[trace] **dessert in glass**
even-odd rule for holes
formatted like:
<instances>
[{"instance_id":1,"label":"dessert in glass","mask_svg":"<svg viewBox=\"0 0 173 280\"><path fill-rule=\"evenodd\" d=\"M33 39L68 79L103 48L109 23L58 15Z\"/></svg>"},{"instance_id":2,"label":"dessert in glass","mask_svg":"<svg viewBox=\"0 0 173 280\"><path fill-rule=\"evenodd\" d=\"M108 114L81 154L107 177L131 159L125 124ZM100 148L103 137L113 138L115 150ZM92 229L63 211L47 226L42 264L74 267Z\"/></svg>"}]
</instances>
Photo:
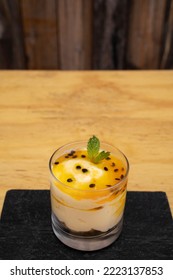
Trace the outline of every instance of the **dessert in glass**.
<instances>
[{"instance_id":1,"label":"dessert in glass","mask_svg":"<svg viewBox=\"0 0 173 280\"><path fill-rule=\"evenodd\" d=\"M68 246L80 250L92 251L100 249L109 245L118 238L121 232L123 223L123 216L126 198L127 181L128 177L129 165L127 158L120 150L106 143L100 143L97 137L93 136L88 142L83 141L71 143L61 147L55 151L50 160L49 166L51 177L51 185L50 189L52 214L52 224L53 230L58 239Z\"/></svg>"}]
</instances>

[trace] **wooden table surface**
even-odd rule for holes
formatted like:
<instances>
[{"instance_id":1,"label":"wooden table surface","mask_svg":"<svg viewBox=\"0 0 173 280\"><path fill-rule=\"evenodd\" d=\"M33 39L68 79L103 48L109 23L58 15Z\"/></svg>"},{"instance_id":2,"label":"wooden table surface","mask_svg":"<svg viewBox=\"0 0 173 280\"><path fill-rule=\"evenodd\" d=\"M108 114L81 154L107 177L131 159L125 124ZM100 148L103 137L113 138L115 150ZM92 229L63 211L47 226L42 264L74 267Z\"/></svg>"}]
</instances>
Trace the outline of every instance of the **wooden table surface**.
<instances>
[{"instance_id":1,"label":"wooden table surface","mask_svg":"<svg viewBox=\"0 0 173 280\"><path fill-rule=\"evenodd\" d=\"M173 71L75 71L70 72L64 71L0 71L0 78L0 206L1 210L6 191L10 189L49 189L49 179L48 162L51 155L59 146L72 141L81 140L86 140L94 134L102 140L118 147L126 154L130 163L130 169L128 189L138 191L163 191L167 193L171 209L173 214Z\"/></svg>"}]
</instances>

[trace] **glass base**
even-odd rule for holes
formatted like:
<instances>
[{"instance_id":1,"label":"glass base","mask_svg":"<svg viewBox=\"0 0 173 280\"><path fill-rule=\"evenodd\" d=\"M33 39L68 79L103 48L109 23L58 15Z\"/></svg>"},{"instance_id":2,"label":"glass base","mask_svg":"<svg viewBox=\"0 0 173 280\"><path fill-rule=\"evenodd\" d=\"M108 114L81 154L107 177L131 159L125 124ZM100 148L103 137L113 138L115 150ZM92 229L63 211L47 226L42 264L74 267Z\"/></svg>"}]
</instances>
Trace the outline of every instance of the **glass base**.
<instances>
[{"instance_id":1,"label":"glass base","mask_svg":"<svg viewBox=\"0 0 173 280\"><path fill-rule=\"evenodd\" d=\"M54 214L52 212L52 227L54 232L56 236L61 242L70 247L78 250L87 251L92 251L101 249L108 246L114 242L119 236L122 230L123 222L123 218L121 218L121 219L117 225L108 231L103 233L100 233L96 235L87 235L86 233L82 237L82 233L78 234L75 234L69 230L68 231L64 228L60 227L60 223Z\"/></svg>"}]
</instances>

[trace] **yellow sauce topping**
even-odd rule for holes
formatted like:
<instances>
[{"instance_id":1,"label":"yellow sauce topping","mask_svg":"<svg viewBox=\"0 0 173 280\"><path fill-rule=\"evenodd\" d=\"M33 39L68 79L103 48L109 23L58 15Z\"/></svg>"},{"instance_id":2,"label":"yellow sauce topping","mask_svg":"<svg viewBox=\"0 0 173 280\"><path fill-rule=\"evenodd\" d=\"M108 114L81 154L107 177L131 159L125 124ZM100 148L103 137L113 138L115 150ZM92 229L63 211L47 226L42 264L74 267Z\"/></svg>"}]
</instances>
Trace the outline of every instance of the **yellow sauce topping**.
<instances>
[{"instance_id":1,"label":"yellow sauce topping","mask_svg":"<svg viewBox=\"0 0 173 280\"><path fill-rule=\"evenodd\" d=\"M78 150L74 151L69 151L69 153L63 155L56 159L56 160L53 164L52 169L54 176L61 182L71 188L67 188L56 181L55 180L54 184L63 191L71 195L76 198L82 198L84 195L82 191L91 191L89 192L85 192L85 198L90 198L92 192L92 198L101 196L109 195L109 199L112 200L114 196L110 194L110 187L116 185L125 177L126 169L121 160L117 158L112 154L107 158L102 160L96 164L91 162L87 155L87 150ZM95 190L99 190L102 192L95 192ZM114 197L115 199L115 192Z\"/></svg>"}]
</instances>

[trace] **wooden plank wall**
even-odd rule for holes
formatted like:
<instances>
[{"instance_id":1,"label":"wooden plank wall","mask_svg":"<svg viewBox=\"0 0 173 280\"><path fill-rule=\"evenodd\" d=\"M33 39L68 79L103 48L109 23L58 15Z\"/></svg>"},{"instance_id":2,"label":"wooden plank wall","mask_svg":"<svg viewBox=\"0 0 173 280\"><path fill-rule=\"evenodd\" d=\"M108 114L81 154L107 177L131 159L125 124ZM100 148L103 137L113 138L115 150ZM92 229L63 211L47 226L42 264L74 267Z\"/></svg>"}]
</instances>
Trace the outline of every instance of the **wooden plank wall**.
<instances>
[{"instance_id":1,"label":"wooden plank wall","mask_svg":"<svg viewBox=\"0 0 173 280\"><path fill-rule=\"evenodd\" d=\"M20 6L18 0L0 0L0 68L3 69L25 69L26 67L25 55L24 48L24 38L22 30L22 22Z\"/></svg>"},{"instance_id":2,"label":"wooden plank wall","mask_svg":"<svg viewBox=\"0 0 173 280\"><path fill-rule=\"evenodd\" d=\"M169 69L173 68L173 0L36 0L0 0L0 69L65 69L69 70L106 69Z\"/></svg>"},{"instance_id":3,"label":"wooden plank wall","mask_svg":"<svg viewBox=\"0 0 173 280\"><path fill-rule=\"evenodd\" d=\"M139 0L137 1L133 1L132 3L130 15L129 26L128 38L127 61L131 67L138 68L149 69L151 66L156 69L160 67L160 57L162 45L162 40L164 24L165 17L166 11L166 0L159 0L155 1L147 0ZM138 26L138 28L135 27Z\"/></svg>"},{"instance_id":4,"label":"wooden plank wall","mask_svg":"<svg viewBox=\"0 0 173 280\"><path fill-rule=\"evenodd\" d=\"M20 0L21 7L21 11L23 20L23 26L25 46L26 53L27 59L27 67L30 69L57 69L59 65L58 58L57 32L56 4L54 0Z\"/></svg>"},{"instance_id":5,"label":"wooden plank wall","mask_svg":"<svg viewBox=\"0 0 173 280\"><path fill-rule=\"evenodd\" d=\"M58 0L57 12L58 38L59 54L60 68L63 69L91 69L92 65L92 4L93 0L70 0L70 5L68 0Z\"/></svg>"}]
</instances>

